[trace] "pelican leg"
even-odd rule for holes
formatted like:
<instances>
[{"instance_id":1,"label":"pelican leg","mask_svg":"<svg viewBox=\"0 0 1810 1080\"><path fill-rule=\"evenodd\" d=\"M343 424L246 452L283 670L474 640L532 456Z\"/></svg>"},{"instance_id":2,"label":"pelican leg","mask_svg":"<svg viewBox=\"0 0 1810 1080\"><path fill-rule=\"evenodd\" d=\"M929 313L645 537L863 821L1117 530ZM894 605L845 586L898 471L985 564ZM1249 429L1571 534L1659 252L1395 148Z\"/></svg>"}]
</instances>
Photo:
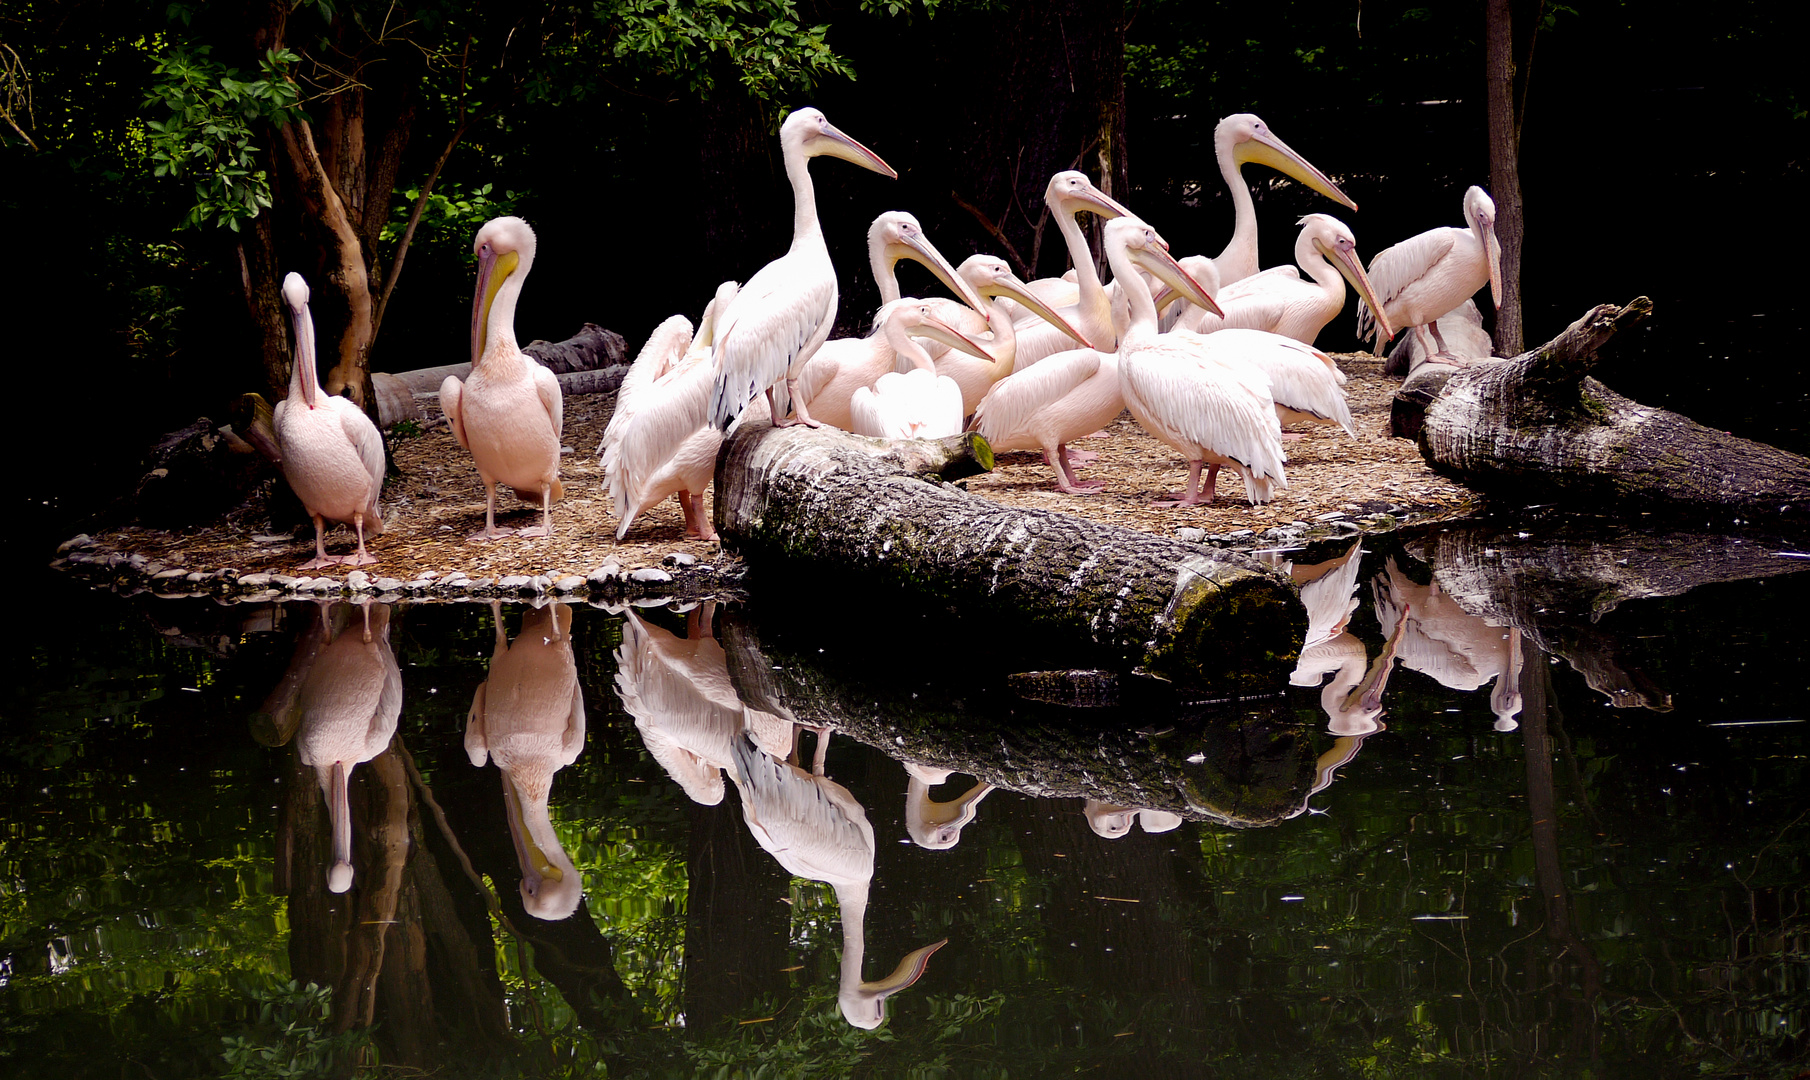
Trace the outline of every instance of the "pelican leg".
<instances>
[{"instance_id":1,"label":"pelican leg","mask_svg":"<svg viewBox=\"0 0 1810 1080\"><path fill-rule=\"evenodd\" d=\"M550 484L543 484L540 489L541 493L541 504L543 520L541 526L524 528L515 531L517 536L523 538L534 538L545 537L549 538L553 535L550 517L551 509L551 491Z\"/></svg>"},{"instance_id":2,"label":"pelican leg","mask_svg":"<svg viewBox=\"0 0 1810 1080\"><path fill-rule=\"evenodd\" d=\"M342 561L340 557L329 556L324 550L324 542L325 522L320 514L311 514L315 531L316 558L301 565L298 569L307 570L321 568L338 564Z\"/></svg>"},{"instance_id":3,"label":"pelican leg","mask_svg":"<svg viewBox=\"0 0 1810 1080\"><path fill-rule=\"evenodd\" d=\"M485 479L485 483L487 498L486 521L485 529L481 532L472 534L467 540L474 541L488 541L511 535L516 531L512 529L498 529L494 523L495 497L495 482Z\"/></svg>"},{"instance_id":4,"label":"pelican leg","mask_svg":"<svg viewBox=\"0 0 1810 1080\"><path fill-rule=\"evenodd\" d=\"M686 523L686 537L705 540L718 540L718 535L704 513L701 493L682 491L677 494Z\"/></svg>"},{"instance_id":5,"label":"pelican leg","mask_svg":"<svg viewBox=\"0 0 1810 1080\"><path fill-rule=\"evenodd\" d=\"M801 424L814 428L823 426L821 422L810 417L806 404L797 394L797 379L788 375L786 382L787 392L793 402L794 416L791 420L775 419L774 426L785 427ZM775 417L779 414L770 388L768 394L770 406Z\"/></svg>"},{"instance_id":6,"label":"pelican leg","mask_svg":"<svg viewBox=\"0 0 1810 1080\"><path fill-rule=\"evenodd\" d=\"M830 729L826 727L814 727L810 729L816 734L812 770L814 776L824 776L825 762L829 741Z\"/></svg>"},{"instance_id":7,"label":"pelican leg","mask_svg":"<svg viewBox=\"0 0 1810 1080\"><path fill-rule=\"evenodd\" d=\"M357 566L374 564L378 561L375 557L369 554L365 546L364 531L364 515L362 510L354 513L354 527L359 541L355 555L340 557L341 564Z\"/></svg>"},{"instance_id":8,"label":"pelican leg","mask_svg":"<svg viewBox=\"0 0 1810 1080\"><path fill-rule=\"evenodd\" d=\"M1220 467L1216 464L1211 467L1205 487L1204 493L1198 494L1200 473L1204 462L1200 460L1189 461L1189 476L1185 493L1172 493L1169 501L1160 501L1152 504L1161 507L1170 507L1192 505L1202 502L1211 503L1214 497L1216 476Z\"/></svg>"},{"instance_id":9,"label":"pelican leg","mask_svg":"<svg viewBox=\"0 0 1810 1080\"><path fill-rule=\"evenodd\" d=\"M1071 495L1088 495L1096 493L1105 486L1103 481L1090 481L1083 484L1076 479L1072 460L1080 455L1071 455L1065 444L1059 444L1054 453L1045 450L1046 459L1049 459L1057 474L1056 486L1058 490Z\"/></svg>"},{"instance_id":10,"label":"pelican leg","mask_svg":"<svg viewBox=\"0 0 1810 1080\"><path fill-rule=\"evenodd\" d=\"M369 645L373 640L370 627L369 615L370 611L368 602L359 604L363 621L362 642Z\"/></svg>"}]
</instances>

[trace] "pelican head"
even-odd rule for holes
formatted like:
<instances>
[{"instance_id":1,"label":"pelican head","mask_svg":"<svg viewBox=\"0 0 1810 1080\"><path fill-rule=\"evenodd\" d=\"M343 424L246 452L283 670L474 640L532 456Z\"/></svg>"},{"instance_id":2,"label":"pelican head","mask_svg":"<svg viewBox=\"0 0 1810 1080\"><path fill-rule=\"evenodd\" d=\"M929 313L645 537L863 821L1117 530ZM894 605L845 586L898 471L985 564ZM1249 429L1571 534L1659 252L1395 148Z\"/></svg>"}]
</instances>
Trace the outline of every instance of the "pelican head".
<instances>
[{"instance_id":1,"label":"pelican head","mask_svg":"<svg viewBox=\"0 0 1810 1080\"><path fill-rule=\"evenodd\" d=\"M1134 808L1124 807L1089 798L1082 809L1090 828L1099 836L1109 839L1121 838L1129 832L1138 811Z\"/></svg>"},{"instance_id":2,"label":"pelican head","mask_svg":"<svg viewBox=\"0 0 1810 1080\"><path fill-rule=\"evenodd\" d=\"M993 790L993 785L985 782L977 783L957 799L944 802L933 801L928 790L950 775L947 770L927 770L908 763L906 767L909 776L905 816L908 835L917 845L929 850L948 850L959 842L963 828L974 819L979 802Z\"/></svg>"},{"instance_id":3,"label":"pelican head","mask_svg":"<svg viewBox=\"0 0 1810 1080\"><path fill-rule=\"evenodd\" d=\"M506 815L522 873L520 892L525 911L537 918L549 921L561 920L574 913L582 896L582 878L560 844L549 817L547 803L552 776L526 775L518 777L505 770L503 776Z\"/></svg>"},{"instance_id":4,"label":"pelican head","mask_svg":"<svg viewBox=\"0 0 1810 1080\"><path fill-rule=\"evenodd\" d=\"M1046 189L1046 203L1055 213L1070 215L1083 210L1091 212L1105 220L1132 215L1129 210L1095 186L1083 172L1066 170L1053 175Z\"/></svg>"},{"instance_id":5,"label":"pelican head","mask_svg":"<svg viewBox=\"0 0 1810 1080\"><path fill-rule=\"evenodd\" d=\"M1394 333L1364 269L1356 250L1354 233L1342 222L1326 214L1314 213L1302 217L1298 223L1302 225L1301 245L1309 245L1330 263L1352 286L1373 313L1383 333L1392 337Z\"/></svg>"},{"instance_id":6,"label":"pelican head","mask_svg":"<svg viewBox=\"0 0 1810 1080\"><path fill-rule=\"evenodd\" d=\"M1170 255L1167 245L1151 226L1134 217L1123 217L1106 223L1105 232L1106 246L1123 245L1135 268L1145 271L1174 290L1184 298L1217 315L1223 315L1222 311L1201 285Z\"/></svg>"},{"instance_id":7,"label":"pelican head","mask_svg":"<svg viewBox=\"0 0 1810 1080\"><path fill-rule=\"evenodd\" d=\"M897 178L897 173L880 157L830 123L821 111L810 106L792 112L782 124L780 131L782 152L792 152L794 146L803 157L834 156L891 178Z\"/></svg>"},{"instance_id":8,"label":"pelican head","mask_svg":"<svg viewBox=\"0 0 1810 1080\"><path fill-rule=\"evenodd\" d=\"M849 984L846 979L838 994L838 1002L845 1019L852 1026L869 1030L877 1028L886 1020L885 998L913 984L926 971L930 955L948 943L946 938L908 953L889 976L878 981Z\"/></svg>"},{"instance_id":9,"label":"pelican head","mask_svg":"<svg viewBox=\"0 0 1810 1080\"><path fill-rule=\"evenodd\" d=\"M1215 142L1221 158L1231 160L1237 168L1246 163L1262 164L1282 172L1327 197L1356 210L1358 205L1341 191L1328 177L1276 136L1260 118L1251 113L1238 113L1222 119L1215 129Z\"/></svg>"},{"instance_id":10,"label":"pelican head","mask_svg":"<svg viewBox=\"0 0 1810 1080\"><path fill-rule=\"evenodd\" d=\"M300 274L291 271L284 279L282 293L291 315L295 339L290 398L298 400L310 409L317 407L319 390L316 369L316 356L313 325L309 309L310 289Z\"/></svg>"},{"instance_id":11,"label":"pelican head","mask_svg":"<svg viewBox=\"0 0 1810 1080\"><path fill-rule=\"evenodd\" d=\"M889 267L902 259L909 259L925 266L954 293L978 313L985 315L986 307L974 289L928 240L915 216L903 211L891 211L879 215L869 228L869 250L874 253L876 278L881 277L882 266Z\"/></svg>"},{"instance_id":12,"label":"pelican head","mask_svg":"<svg viewBox=\"0 0 1810 1080\"><path fill-rule=\"evenodd\" d=\"M504 286L513 281L517 290L531 268L536 248L536 237L531 227L522 218L507 216L489 220L476 234L473 249L479 263L474 298L471 344L471 359L474 366L482 357L486 342L489 317L497 296ZM512 301L508 310L513 315Z\"/></svg>"},{"instance_id":13,"label":"pelican head","mask_svg":"<svg viewBox=\"0 0 1810 1080\"><path fill-rule=\"evenodd\" d=\"M1484 248L1489 266L1489 277L1493 300L1499 310L1502 303L1503 289L1503 279L1500 265L1501 255L1500 243L1495 232L1496 209L1493 200L1482 188L1474 185L1467 189L1464 198L1464 212L1468 224Z\"/></svg>"},{"instance_id":14,"label":"pelican head","mask_svg":"<svg viewBox=\"0 0 1810 1080\"><path fill-rule=\"evenodd\" d=\"M906 297L882 309L879 320L890 330L902 330L911 336L931 339L990 363L999 362L980 345L935 315L929 305L918 299Z\"/></svg>"},{"instance_id":15,"label":"pelican head","mask_svg":"<svg viewBox=\"0 0 1810 1080\"><path fill-rule=\"evenodd\" d=\"M982 296L1004 296L1032 312L1084 346L1093 347L1075 328L1035 295L1024 282L1014 275L1005 260L993 255L975 254L964 261L957 269L958 275Z\"/></svg>"}]
</instances>

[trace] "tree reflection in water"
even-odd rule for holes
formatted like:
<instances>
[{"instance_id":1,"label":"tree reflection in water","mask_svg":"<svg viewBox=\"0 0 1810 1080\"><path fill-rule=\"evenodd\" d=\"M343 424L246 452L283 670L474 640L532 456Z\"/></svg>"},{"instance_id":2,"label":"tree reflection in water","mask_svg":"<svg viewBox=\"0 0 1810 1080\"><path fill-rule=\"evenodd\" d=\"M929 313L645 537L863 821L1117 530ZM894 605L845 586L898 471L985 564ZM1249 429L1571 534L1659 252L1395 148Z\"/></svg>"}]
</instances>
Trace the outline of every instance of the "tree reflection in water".
<instances>
[{"instance_id":1,"label":"tree reflection in water","mask_svg":"<svg viewBox=\"0 0 1810 1080\"><path fill-rule=\"evenodd\" d=\"M1350 637L1281 697L1205 703L1121 675L1115 705L1062 708L1014 696L1000 672L959 674L940 662L876 665L869 645L827 623L777 623L738 604L613 614L580 608L538 636L565 643L587 715L585 752L564 768L544 823L585 887L570 918L547 922L529 913L502 784L467 762L462 734L496 634L466 607L373 609L373 645L387 633L403 689L395 737L348 782L353 883L333 894L328 800L292 739L274 751L243 738L244 704L272 700L253 732L278 744L287 687L332 640L362 640L363 612L125 604L107 597L42 607L48 651L33 651L21 692L35 724L0 741L8 881L1 1000L9 1068L80 1073L129 1056L160 1076L217 1072L222 1035L260 1037L241 992L291 978L331 988L333 1030L370 1037L367 1061L447 1075L752 1073L1030 1075L1091 1069L1103 1075L1655 1074L1791 1076L1806 1052L1806 730L1798 718L1810 633L1778 613L1810 597L1810 579L1763 577L1802 565L1756 543L1678 536L1541 540L1539 525L1491 536L1455 531L1288 554L1340 593L1304 654ZM823 772L857 804L873 839L863 946L893 958L950 939L878 1033L850 1027L837 1007L850 909L754 843L743 817L754 718L834 729ZM657 682L650 641L670 647L658 680L705 661L713 674L655 725L618 706ZM961 774L960 843L933 852L913 839L942 817L897 796ZM1419 657L1436 644L1468 661L1470 690L1450 690ZM1492 629L1501 650L1468 654L1439 630L1462 616ZM762 766L820 787L786 742ZM708 781L673 783L671 766L731 772L710 805ZM917 643L974 640L928 622L900 631ZM686 727L715 709L739 743ZM1723 582L1687 594L1683 562ZM1516 694L1518 731L1493 727ZM1126 825L1104 840L1082 814Z\"/></svg>"}]
</instances>

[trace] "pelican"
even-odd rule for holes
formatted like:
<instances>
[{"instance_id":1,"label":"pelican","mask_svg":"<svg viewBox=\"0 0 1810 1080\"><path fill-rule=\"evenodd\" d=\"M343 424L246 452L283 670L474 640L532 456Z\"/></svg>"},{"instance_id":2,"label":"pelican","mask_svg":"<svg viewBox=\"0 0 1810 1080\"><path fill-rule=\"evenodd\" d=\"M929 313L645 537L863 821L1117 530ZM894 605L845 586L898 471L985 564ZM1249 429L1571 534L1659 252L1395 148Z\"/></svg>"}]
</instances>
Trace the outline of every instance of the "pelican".
<instances>
[{"instance_id":1,"label":"pelican","mask_svg":"<svg viewBox=\"0 0 1810 1080\"><path fill-rule=\"evenodd\" d=\"M1447 353L1462 360L1493 359L1494 345L1489 333L1483 329L1483 317L1474 300L1467 298L1457 307L1441 316L1428 327L1444 343ZM1419 334L1402 335L1392 350L1382 370L1384 375L1400 377L1407 375L1429 360Z\"/></svg>"},{"instance_id":2,"label":"pelican","mask_svg":"<svg viewBox=\"0 0 1810 1080\"><path fill-rule=\"evenodd\" d=\"M971 427L983 436L995 452L1040 448L1056 473L1056 489L1071 495L1091 495L1104 486L1102 481L1079 482L1066 444L1110 424L1124 409L1117 353L1078 348L1058 353L997 383L977 406Z\"/></svg>"},{"instance_id":3,"label":"pelican","mask_svg":"<svg viewBox=\"0 0 1810 1080\"><path fill-rule=\"evenodd\" d=\"M1448 227L1429 230L1377 253L1368 269L1381 304L1359 304L1358 329L1360 338L1376 337L1374 353L1381 356L1395 328L1409 327L1419 336L1427 360L1458 366L1468 362L1449 351L1435 322L1488 284L1498 310L1502 301L1501 248L1494 232L1495 205L1482 187L1472 186L1465 193L1463 205L1467 228Z\"/></svg>"},{"instance_id":4,"label":"pelican","mask_svg":"<svg viewBox=\"0 0 1810 1080\"><path fill-rule=\"evenodd\" d=\"M441 385L440 404L460 445L470 451L487 493L486 528L469 539L487 541L514 534L526 537L552 537L551 504L564 494L559 476L560 440L563 430L563 399L556 376L518 348L514 333L514 315L522 284L532 266L537 244L533 230L519 217L499 217L484 224L473 241L478 263L471 332L472 369L465 382L449 375ZM499 482L512 488L520 500L542 507L542 523L538 528L498 529L495 524L495 487Z\"/></svg>"},{"instance_id":5,"label":"pelican","mask_svg":"<svg viewBox=\"0 0 1810 1080\"><path fill-rule=\"evenodd\" d=\"M500 602L491 601L495 645L487 679L475 691L463 741L474 768L493 760L501 773L509 827L523 874L520 891L525 910L539 919L557 921L574 913L583 893L580 875L562 848L550 820L548 803L554 773L575 761L585 742L585 713L570 636L571 608L557 601L525 612L514 644L506 636Z\"/></svg>"},{"instance_id":6,"label":"pelican","mask_svg":"<svg viewBox=\"0 0 1810 1080\"><path fill-rule=\"evenodd\" d=\"M1114 839L1127 835L1135 818L1147 833L1160 833L1170 831L1178 827L1184 819L1179 814L1142 807L1127 807L1087 798L1083 808L1083 813L1092 831L1103 838Z\"/></svg>"},{"instance_id":7,"label":"pelican","mask_svg":"<svg viewBox=\"0 0 1810 1080\"><path fill-rule=\"evenodd\" d=\"M338 894L348 891L354 878L348 789L350 772L358 765L386 751L396 730L402 702L401 673L389 643L389 606L381 604L358 605L362 627L357 633L345 622L352 605L321 603L319 612L319 630L309 628L298 645L297 661L267 702L264 711L274 719L279 730L294 731L301 763L315 769L328 809L332 835L332 860L327 875L328 890Z\"/></svg>"},{"instance_id":8,"label":"pelican","mask_svg":"<svg viewBox=\"0 0 1810 1080\"><path fill-rule=\"evenodd\" d=\"M1204 347L1227 362L1248 364L1260 369L1268 379L1279 422L1284 425L1301 422L1340 426L1352 439L1358 437L1343 389L1347 380L1330 356L1295 339L1259 330L1231 329L1204 335Z\"/></svg>"},{"instance_id":9,"label":"pelican","mask_svg":"<svg viewBox=\"0 0 1810 1080\"><path fill-rule=\"evenodd\" d=\"M837 896L844 940L840 966L838 1002L845 1019L853 1026L873 1030L885 1021L885 998L915 982L925 971L930 955L947 942L947 938L909 953L888 977L871 983L861 979L864 950L864 920L874 868L874 836L863 807L846 788L815 771L810 772L759 750L747 738L735 739L736 772L743 797L744 820L758 844L792 875L829 884Z\"/></svg>"},{"instance_id":10,"label":"pelican","mask_svg":"<svg viewBox=\"0 0 1810 1080\"><path fill-rule=\"evenodd\" d=\"M313 519L316 557L300 567L303 571L337 564L368 565L378 561L365 550L366 526L373 536L382 534L383 523L378 502L386 471L381 437L374 424L358 406L346 398L327 395L317 380L314 331L309 308L310 289L298 273L287 274L282 291L292 316L296 345L288 396L275 406L273 424L284 476ZM351 523L359 539L355 555L328 557L324 547L325 520Z\"/></svg>"},{"instance_id":11,"label":"pelican","mask_svg":"<svg viewBox=\"0 0 1810 1080\"><path fill-rule=\"evenodd\" d=\"M930 368L936 374L928 351L914 339L924 337L973 356L989 367L1001 366L984 348L934 314L932 303L915 298L900 298L885 305L876 317L876 331L865 338L842 338L828 342L804 365L796 384L797 399L822 423L850 431L857 430L851 402L866 389L871 396L881 379L900 368Z\"/></svg>"},{"instance_id":12,"label":"pelican","mask_svg":"<svg viewBox=\"0 0 1810 1080\"><path fill-rule=\"evenodd\" d=\"M791 395L800 369L827 339L837 310L837 282L819 221L808 166L809 158L828 154L896 179L897 173L875 154L834 127L820 111L806 107L790 114L780 128L782 154L794 197L793 239L789 252L758 270L720 317L715 352L718 373L711 394L709 417L717 429L726 431L754 396L767 390L774 423L821 426L800 403L796 421L785 420L770 391L783 380Z\"/></svg>"},{"instance_id":13,"label":"pelican","mask_svg":"<svg viewBox=\"0 0 1810 1080\"><path fill-rule=\"evenodd\" d=\"M707 406L715 375L711 354L718 314L726 309L738 290L735 282L724 282L702 315L694 338L690 321L676 314L657 327L625 376L598 451L617 520L616 540L621 541L637 516L670 495L676 495L683 513L688 537L713 541L717 535L704 513L702 495L712 478L723 433L708 421Z\"/></svg>"},{"instance_id":14,"label":"pelican","mask_svg":"<svg viewBox=\"0 0 1810 1080\"><path fill-rule=\"evenodd\" d=\"M1158 334L1150 287L1136 272L1140 267L1196 302L1210 307L1213 301L1176 262L1154 230L1137 219L1125 218L1107 223L1104 246L1116 279L1124 282L1131 316L1119 350L1121 391L1133 415L1149 433L1181 452L1190 466L1187 490L1177 500L1158 505L1189 505L1214 499L1218 466L1234 463L1243 474L1247 495L1253 503L1267 501L1275 489L1287 487L1279 424L1266 375L1248 364L1226 362L1213 342L1224 335ZM1197 495L1200 470L1209 461L1214 467Z\"/></svg>"},{"instance_id":15,"label":"pelican","mask_svg":"<svg viewBox=\"0 0 1810 1080\"><path fill-rule=\"evenodd\" d=\"M1113 302L1094 265L1094 258L1075 215L1086 210L1107 221L1131 214L1129 210L1096 187L1083 173L1073 170L1055 173L1046 189L1045 200L1066 243L1076 278L1073 306L1065 306L1066 288L1059 290L1049 281L1031 282L1029 288L1077 328L1087 347L1110 351L1116 344L1118 331L1113 318ZM1069 348L1072 335L1053 325L1021 324L1014 369L1021 371L1048 356Z\"/></svg>"},{"instance_id":16,"label":"pelican","mask_svg":"<svg viewBox=\"0 0 1810 1080\"><path fill-rule=\"evenodd\" d=\"M1358 205L1343 193L1330 179L1281 141L1258 116L1247 112L1224 117L1215 128L1215 156L1234 203L1235 219L1234 234L1215 262L1221 288L1260 272L1256 212L1250 191L1240 171L1246 163L1262 164L1278 170L1355 211Z\"/></svg>"},{"instance_id":17,"label":"pelican","mask_svg":"<svg viewBox=\"0 0 1810 1080\"><path fill-rule=\"evenodd\" d=\"M980 322L967 310L954 310L943 316L933 304L932 310L963 334L976 338L989 333L992 337L986 348L993 360L978 360L962 352L948 351L939 356L932 352L938 373L953 378L962 390L964 416L971 415L992 387L1014 371L1017 346L1017 331L1012 310L1018 307L1056 327L1076 342L1082 341L1080 333L1038 297L1029 285L1016 277L1002 258L978 253L961 263L957 274L987 300Z\"/></svg>"},{"instance_id":18,"label":"pelican","mask_svg":"<svg viewBox=\"0 0 1810 1080\"><path fill-rule=\"evenodd\" d=\"M1321 329L1344 309L1346 281L1373 310L1380 306L1356 250L1355 239L1347 225L1326 214L1308 214L1299 220L1302 227L1295 246L1296 262L1311 281L1290 273L1260 273L1225 287L1213 296L1224 313L1218 317L1192 306L1175 320L1175 327L1205 333L1228 328L1260 329L1312 345Z\"/></svg>"},{"instance_id":19,"label":"pelican","mask_svg":"<svg viewBox=\"0 0 1810 1080\"><path fill-rule=\"evenodd\" d=\"M902 762L908 776L905 817L908 835L919 846L929 850L947 850L956 846L966 825L974 819L979 804L995 787L990 783L980 781L956 799L940 802L930 799L929 789L947 781L954 770L935 768L912 762Z\"/></svg>"},{"instance_id":20,"label":"pelican","mask_svg":"<svg viewBox=\"0 0 1810 1080\"><path fill-rule=\"evenodd\" d=\"M912 371L883 373L872 385L855 387L847 402L852 432L880 438L938 438L961 433L964 415L962 388L950 377L939 375L927 352L917 342L916 337L929 337L992 362L985 350L931 314L930 306L913 298L893 304L886 315L884 335L899 360L912 363Z\"/></svg>"},{"instance_id":21,"label":"pelican","mask_svg":"<svg viewBox=\"0 0 1810 1080\"><path fill-rule=\"evenodd\" d=\"M872 272L880 293L882 307L903 297L895 271L896 264L903 259L910 259L924 265L958 297L972 309L983 314L986 310L977 292L928 240L914 215L902 211L888 211L876 217L869 230L869 259ZM875 326L881 321L876 313Z\"/></svg>"},{"instance_id":22,"label":"pelican","mask_svg":"<svg viewBox=\"0 0 1810 1080\"><path fill-rule=\"evenodd\" d=\"M616 652L616 691L652 756L692 800L703 805L718 805L726 794L722 770L734 765L732 742L743 732L743 708L730 677L723 648L710 633L714 604L706 603L687 614L687 633L683 639L641 618L632 608L625 612L621 644Z\"/></svg>"}]
</instances>

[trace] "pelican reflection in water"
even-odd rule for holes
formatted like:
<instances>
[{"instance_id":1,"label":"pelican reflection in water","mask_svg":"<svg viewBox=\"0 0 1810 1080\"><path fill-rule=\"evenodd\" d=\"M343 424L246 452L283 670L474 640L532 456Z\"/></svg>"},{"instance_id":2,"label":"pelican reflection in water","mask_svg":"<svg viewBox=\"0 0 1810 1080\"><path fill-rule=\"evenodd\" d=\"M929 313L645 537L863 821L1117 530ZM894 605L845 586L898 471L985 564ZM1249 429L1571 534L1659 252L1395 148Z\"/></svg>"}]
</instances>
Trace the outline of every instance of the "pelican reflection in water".
<instances>
[{"instance_id":1,"label":"pelican reflection in water","mask_svg":"<svg viewBox=\"0 0 1810 1080\"><path fill-rule=\"evenodd\" d=\"M931 850L948 850L959 842L963 828L974 819L979 803L995 788L992 783L978 782L957 798L941 802L931 799L930 789L947 782L954 770L935 768L912 762L903 762L908 778L905 817L908 835L918 846ZM828 736L819 736L826 743Z\"/></svg>"},{"instance_id":2,"label":"pelican reflection in water","mask_svg":"<svg viewBox=\"0 0 1810 1080\"><path fill-rule=\"evenodd\" d=\"M1161 833L1175 830L1184 820L1182 816L1172 812L1142 807L1128 807L1088 798L1083 806L1083 813L1090 827L1097 835L1109 839L1117 839L1128 834L1135 819L1147 833Z\"/></svg>"},{"instance_id":3,"label":"pelican reflection in water","mask_svg":"<svg viewBox=\"0 0 1810 1080\"><path fill-rule=\"evenodd\" d=\"M263 712L274 726L274 731L257 730L260 740L276 746L295 738L301 762L315 769L328 808L332 837L332 860L327 873L328 890L338 893L348 892L353 881L352 830L349 808L349 776L357 764L373 759L387 749L395 733L402 703L401 673L389 642L389 608L383 604L319 603L319 622L311 620L281 681L264 703Z\"/></svg>"},{"instance_id":4,"label":"pelican reflection in water","mask_svg":"<svg viewBox=\"0 0 1810 1080\"><path fill-rule=\"evenodd\" d=\"M475 691L465 735L465 748L474 767L493 760L501 773L509 828L523 876L519 889L526 912L544 920L561 920L575 912L582 893L581 877L560 844L549 817L549 797L554 773L577 759L585 740L585 711L570 638L572 614L567 604L553 603L526 611L514 643L507 641L500 602L491 601L495 646L487 680Z\"/></svg>"},{"instance_id":5,"label":"pelican reflection in water","mask_svg":"<svg viewBox=\"0 0 1810 1080\"><path fill-rule=\"evenodd\" d=\"M1515 627L1496 624L1465 611L1435 581L1425 585L1416 584L1391 557L1386 564L1386 575L1372 582L1376 618L1385 626L1401 621L1400 653L1404 666L1430 676L1442 685L1455 690L1472 691L1495 679L1490 701L1497 731L1515 731L1523 704L1519 686L1523 659L1520 633Z\"/></svg>"}]
</instances>

